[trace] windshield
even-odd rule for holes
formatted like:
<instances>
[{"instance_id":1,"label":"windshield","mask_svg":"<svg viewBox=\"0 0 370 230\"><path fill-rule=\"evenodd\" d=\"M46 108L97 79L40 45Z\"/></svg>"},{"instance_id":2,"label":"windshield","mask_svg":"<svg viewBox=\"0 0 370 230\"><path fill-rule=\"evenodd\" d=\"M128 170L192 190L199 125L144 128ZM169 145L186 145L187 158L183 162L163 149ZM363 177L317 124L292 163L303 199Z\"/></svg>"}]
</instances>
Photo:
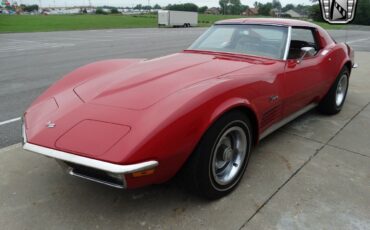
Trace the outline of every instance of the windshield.
<instances>
[{"instance_id":1,"label":"windshield","mask_svg":"<svg viewBox=\"0 0 370 230\"><path fill-rule=\"evenodd\" d=\"M206 32L190 46L189 50L196 50L209 51L222 52L244 54L265 57L276 59L283 59L285 51L287 39L288 28L280 26L260 25L252 25L240 24L238 25L216 25L212 27Z\"/></svg>"}]
</instances>

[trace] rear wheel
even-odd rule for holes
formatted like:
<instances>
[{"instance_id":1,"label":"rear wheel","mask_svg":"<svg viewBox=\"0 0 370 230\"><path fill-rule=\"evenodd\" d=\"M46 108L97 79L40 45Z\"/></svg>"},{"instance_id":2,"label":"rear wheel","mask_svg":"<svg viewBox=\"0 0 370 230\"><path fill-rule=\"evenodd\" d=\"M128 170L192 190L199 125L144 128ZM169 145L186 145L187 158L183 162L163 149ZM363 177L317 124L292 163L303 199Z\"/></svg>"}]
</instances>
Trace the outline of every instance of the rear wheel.
<instances>
[{"instance_id":1,"label":"rear wheel","mask_svg":"<svg viewBox=\"0 0 370 230\"><path fill-rule=\"evenodd\" d=\"M187 162L183 175L189 188L200 195L210 199L215 199L223 197L233 191L240 181L245 171L249 158L252 145L252 127L247 116L238 111L232 111L222 117L206 132L195 151Z\"/></svg>"},{"instance_id":2,"label":"rear wheel","mask_svg":"<svg viewBox=\"0 0 370 230\"><path fill-rule=\"evenodd\" d=\"M339 113L341 110L345 101L347 94L349 82L349 78L350 74L348 68L344 67L338 76L336 80L331 88L328 93L320 103L319 105L319 109L322 113L330 115Z\"/></svg>"}]
</instances>

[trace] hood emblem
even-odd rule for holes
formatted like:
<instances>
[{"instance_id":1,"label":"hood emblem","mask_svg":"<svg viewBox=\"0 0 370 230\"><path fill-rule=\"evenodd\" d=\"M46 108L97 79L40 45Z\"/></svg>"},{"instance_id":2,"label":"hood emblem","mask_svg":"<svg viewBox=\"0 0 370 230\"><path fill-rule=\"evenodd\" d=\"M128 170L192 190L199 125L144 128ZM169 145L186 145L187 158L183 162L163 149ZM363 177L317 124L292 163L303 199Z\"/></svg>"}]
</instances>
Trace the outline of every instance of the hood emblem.
<instances>
[{"instance_id":1,"label":"hood emblem","mask_svg":"<svg viewBox=\"0 0 370 230\"><path fill-rule=\"evenodd\" d=\"M46 125L47 128L53 128L57 125L56 124L50 121L48 121L48 123Z\"/></svg>"}]
</instances>

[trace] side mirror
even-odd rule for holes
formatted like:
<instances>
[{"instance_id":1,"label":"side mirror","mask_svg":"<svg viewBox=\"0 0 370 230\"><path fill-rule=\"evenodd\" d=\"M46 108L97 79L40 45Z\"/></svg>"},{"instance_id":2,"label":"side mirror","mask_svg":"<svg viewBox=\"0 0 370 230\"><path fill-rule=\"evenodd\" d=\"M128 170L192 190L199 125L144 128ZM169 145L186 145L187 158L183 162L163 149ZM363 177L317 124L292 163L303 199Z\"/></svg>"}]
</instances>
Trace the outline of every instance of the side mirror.
<instances>
[{"instance_id":1,"label":"side mirror","mask_svg":"<svg viewBox=\"0 0 370 230\"><path fill-rule=\"evenodd\" d=\"M316 51L315 48L311 47L302 47L301 50L303 53L301 57L301 59L300 57L297 61L298 64L302 62L305 56L307 56L307 54L311 55L311 56L315 55Z\"/></svg>"}]
</instances>

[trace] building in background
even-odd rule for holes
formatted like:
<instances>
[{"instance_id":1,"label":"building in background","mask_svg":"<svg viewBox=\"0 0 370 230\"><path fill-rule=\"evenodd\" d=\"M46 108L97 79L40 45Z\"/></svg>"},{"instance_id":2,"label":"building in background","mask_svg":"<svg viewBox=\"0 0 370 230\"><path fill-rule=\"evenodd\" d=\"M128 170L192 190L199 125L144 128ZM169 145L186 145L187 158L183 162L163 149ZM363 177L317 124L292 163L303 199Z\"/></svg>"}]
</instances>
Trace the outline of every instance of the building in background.
<instances>
[{"instance_id":1,"label":"building in background","mask_svg":"<svg viewBox=\"0 0 370 230\"><path fill-rule=\"evenodd\" d=\"M303 15L299 13L292 9L289 10L281 13L275 13L274 17L290 18L299 19L305 18L308 16L304 15Z\"/></svg>"},{"instance_id":2,"label":"building in background","mask_svg":"<svg viewBox=\"0 0 370 230\"><path fill-rule=\"evenodd\" d=\"M220 8L216 7L210 7L212 8L208 8L205 12L207 14L213 14L217 15L220 14Z\"/></svg>"},{"instance_id":3,"label":"building in background","mask_svg":"<svg viewBox=\"0 0 370 230\"><path fill-rule=\"evenodd\" d=\"M258 8L246 8L248 9L244 12L242 14L246 16L254 16L258 15Z\"/></svg>"}]
</instances>

